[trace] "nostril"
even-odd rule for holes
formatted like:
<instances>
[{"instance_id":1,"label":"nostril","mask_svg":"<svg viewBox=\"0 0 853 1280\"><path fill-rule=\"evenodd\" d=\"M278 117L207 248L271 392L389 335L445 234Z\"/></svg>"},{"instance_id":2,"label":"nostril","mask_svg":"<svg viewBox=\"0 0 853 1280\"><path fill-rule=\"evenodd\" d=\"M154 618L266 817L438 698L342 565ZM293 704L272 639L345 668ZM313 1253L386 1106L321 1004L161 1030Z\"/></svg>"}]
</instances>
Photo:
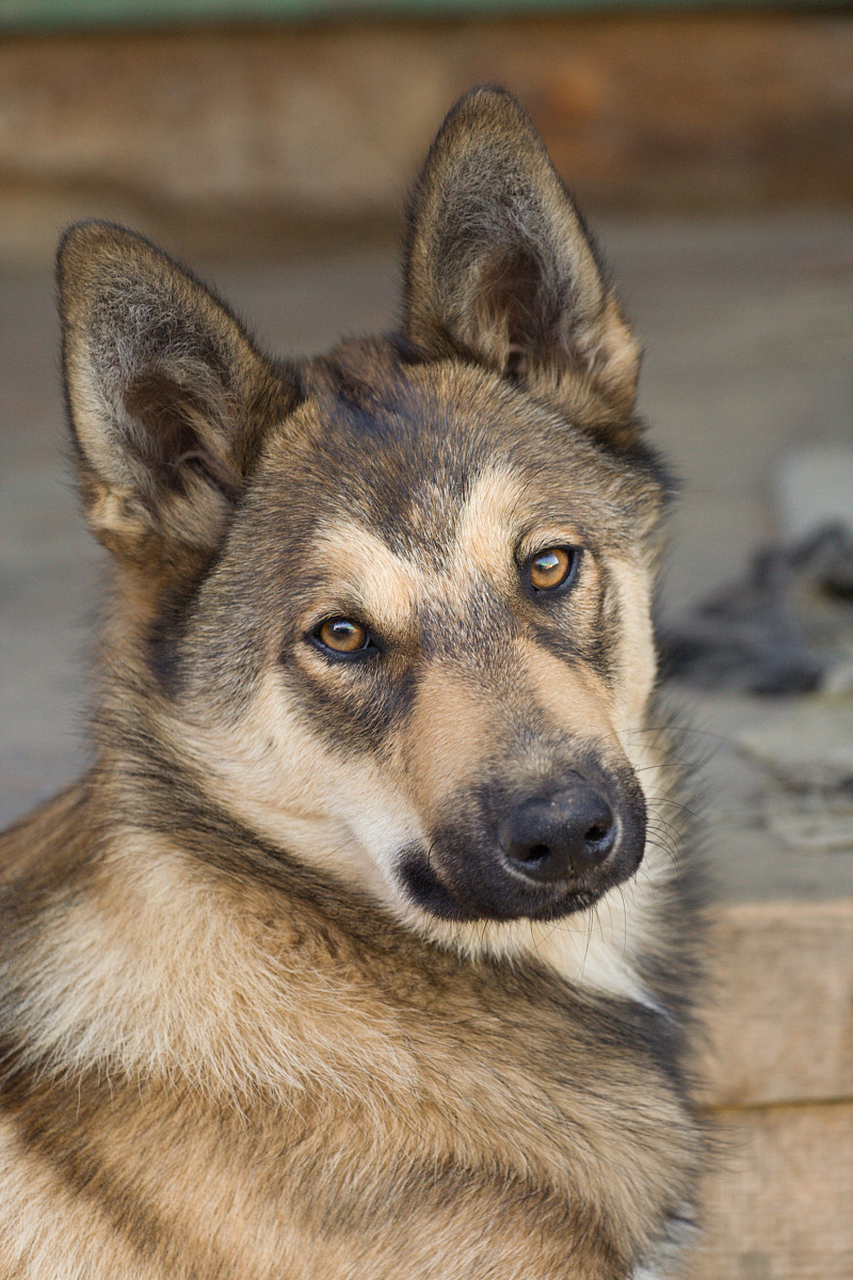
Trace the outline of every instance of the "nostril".
<instances>
[{"instance_id":1,"label":"nostril","mask_svg":"<svg viewBox=\"0 0 853 1280\"><path fill-rule=\"evenodd\" d=\"M612 818L608 821L600 821L593 823L585 833L584 840L589 848L597 850L605 846L610 847L615 839L615 827Z\"/></svg>"},{"instance_id":2,"label":"nostril","mask_svg":"<svg viewBox=\"0 0 853 1280\"><path fill-rule=\"evenodd\" d=\"M546 844L538 843L531 846L527 849L520 847L514 856L519 861L531 863L540 862L550 856L551 850Z\"/></svg>"}]
</instances>

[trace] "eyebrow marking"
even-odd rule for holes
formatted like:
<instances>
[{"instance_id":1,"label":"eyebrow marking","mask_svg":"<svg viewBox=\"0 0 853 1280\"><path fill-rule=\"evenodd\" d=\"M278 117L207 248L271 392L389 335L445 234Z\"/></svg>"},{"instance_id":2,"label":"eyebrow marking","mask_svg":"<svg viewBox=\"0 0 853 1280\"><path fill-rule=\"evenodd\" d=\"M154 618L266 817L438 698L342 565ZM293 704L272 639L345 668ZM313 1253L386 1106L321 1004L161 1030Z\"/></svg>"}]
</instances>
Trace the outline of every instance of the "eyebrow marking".
<instances>
[{"instance_id":1,"label":"eyebrow marking","mask_svg":"<svg viewBox=\"0 0 853 1280\"><path fill-rule=\"evenodd\" d=\"M414 614L417 601L429 588L428 576L416 563L396 554L383 539L355 521L344 521L322 531L315 545L315 554L324 561L331 590L344 595L349 594L360 601L371 621L394 630L407 623Z\"/></svg>"},{"instance_id":2,"label":"eyebrow marking","mask_svg":"<svg viewBox=\"0 0 853 1280\"><path fill-rule=\"evenodd\" d=\"M494 579L496 569L503 569L500 577L505 577L509 562L504 548L508 545L511 552L515 542L521 531L521 514L525 498L525 487L517 475L501 467L495 467L478 478L472 487L458 520L451 571L452 577L466 565L470 568L472 562L487 578Z\"/></svg>"},{"instance_id":3,"label":"eyebrow marking","mask_svg":"<svg viewBox=\"0 0 853 1280\"><path fill-rule=\"evenodd\" d=\"M583 545L584 540L579 531L571 522L539 510L531 492L531 483L506 467L496 466L477 479L459 516L455 546L454 571L473 562L488 579L507 579L507 574L513 572L515 555L519 553L522 559L546 547L556 545Z\"/></svg>"}]
</instances>

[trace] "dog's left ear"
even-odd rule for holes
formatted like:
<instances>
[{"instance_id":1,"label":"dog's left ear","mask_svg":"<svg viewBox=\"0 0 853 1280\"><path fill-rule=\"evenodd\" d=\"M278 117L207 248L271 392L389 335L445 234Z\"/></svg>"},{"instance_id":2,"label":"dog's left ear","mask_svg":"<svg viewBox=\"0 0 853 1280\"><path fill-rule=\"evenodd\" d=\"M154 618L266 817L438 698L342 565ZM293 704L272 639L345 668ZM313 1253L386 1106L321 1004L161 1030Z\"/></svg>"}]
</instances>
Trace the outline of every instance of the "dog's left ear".
<instances>
[{"instance_id":1,"label":"dog's left ear","mask_svg":"<svg viewBox=\"0 0 853 1280\"><path fill-rule=\"evenodd\" d=\"M405 338L429 359L468 353L501 373L519 378L559 399L569 372L581 374L624 424L613 428L616 443L629 443L637 428L629 421L636 393L640 354L573 201L565 189L528 117L514 98L500 89L479 89L467 95L451 110L433 145L411 200L405 270Z\"/></svg>"}]
</instances>

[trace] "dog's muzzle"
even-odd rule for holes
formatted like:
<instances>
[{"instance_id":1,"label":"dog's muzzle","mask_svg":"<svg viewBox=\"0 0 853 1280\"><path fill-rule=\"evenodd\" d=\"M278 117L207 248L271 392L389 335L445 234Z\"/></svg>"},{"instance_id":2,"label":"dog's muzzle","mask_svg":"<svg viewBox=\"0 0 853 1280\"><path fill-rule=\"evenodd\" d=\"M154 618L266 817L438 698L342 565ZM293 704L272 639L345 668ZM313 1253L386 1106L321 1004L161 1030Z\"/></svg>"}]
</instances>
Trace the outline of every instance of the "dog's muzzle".
<instances>
[{"instance_id":1,"label":"dog's muzzle","mask_svg":"<svg viewBox=\"0 0 853 1280\"><path fill-rule=\"evenodd\" d=\"M552 919L591 907L605 892L634 875L642 859L646 834L646 812L642 792L632 771L619 776L573 769L539 784L507 792L501 785L487 786L461 797L444 811L455 815L437 824L428 847L413 844L401 852L397 869L406 894L421 908L442 919Z\"/></svg>"}]
</instances>

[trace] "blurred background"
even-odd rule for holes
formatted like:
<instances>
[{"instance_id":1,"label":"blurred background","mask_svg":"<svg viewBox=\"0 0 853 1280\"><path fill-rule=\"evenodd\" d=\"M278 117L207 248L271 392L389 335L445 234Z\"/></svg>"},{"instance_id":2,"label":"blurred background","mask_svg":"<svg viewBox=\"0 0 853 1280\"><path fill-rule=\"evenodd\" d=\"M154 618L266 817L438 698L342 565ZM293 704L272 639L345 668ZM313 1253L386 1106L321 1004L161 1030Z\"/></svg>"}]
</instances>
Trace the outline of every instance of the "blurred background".
<instances>
[{"instance_id":1,"label":"blurred background","mask_svg":"<svg viewBox=\"0 0 853 1280\"><path fill-rule=\"evenodd\" d=\"M148 227L154 237L219 257L288 251L296 244L394 234L402 195L450 101L473 84L496 81L509 85L526 103L557 164L592 213L708 214L848 206L853 195L853 34L849 9L818 7L665 4L489 0L0 0L0 233L5 260L29 261L50 254L56 226L93 210Z\"/></svg>"},{"instance_id":2,"label":"blurred background","mask_svg":"<svg viewBox=\"0 0 853 1280\"><path fill-rule=\"evenodd\" d=\"M10 820L80 772L90 628L103 563L81 523L66 458L51 266L60 229L80 217L107 217L135 227L216 284L275 354L311 354L346 334L389 328L397 312L399 222L406 191L448 106L475 83L502 82L522 99L604 248L646 351L639 407L684 482L661 604L662 632L690 693L710 774L711 849L718 861L734 1022L726 1023L715 1106L747 1108L749 1161L713 1192L722 1224L695 1273L712 1280L848 1280L853 1276L850 979L853 807L853 12L847 4L812 4L479 0L0 0L0 672L0 818ZM785 1007L767 1007L782 971ZM762 927L742 923L760 908Z\"/></svg>"}]
</instances>

